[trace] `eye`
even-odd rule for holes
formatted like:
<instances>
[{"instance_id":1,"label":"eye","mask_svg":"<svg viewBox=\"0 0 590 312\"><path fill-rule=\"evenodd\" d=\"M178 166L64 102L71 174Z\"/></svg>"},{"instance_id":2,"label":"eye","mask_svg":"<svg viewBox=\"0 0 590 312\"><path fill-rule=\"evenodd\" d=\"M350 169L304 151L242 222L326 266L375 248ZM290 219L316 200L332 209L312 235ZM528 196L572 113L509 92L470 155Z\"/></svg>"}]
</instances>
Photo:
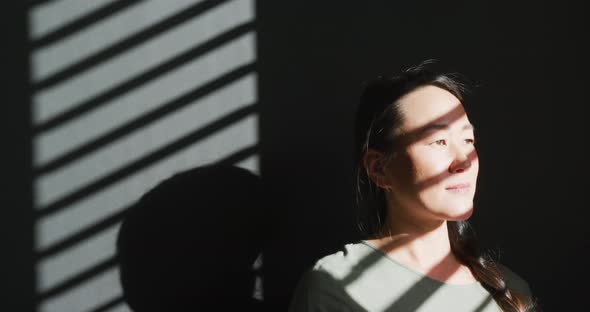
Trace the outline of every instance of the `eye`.
<instances>
[{"instance_id":1,"label":"eye","mask_svg":"<svg viewBox=\"0 0 590 312\"><path fill-rule=\"evenodd\" d=\"M447 145L447 141L444 139L440 139L438 140L437 140L431 143L431 145L436 145L445 146Z\"/></svg>"}]
</instances>

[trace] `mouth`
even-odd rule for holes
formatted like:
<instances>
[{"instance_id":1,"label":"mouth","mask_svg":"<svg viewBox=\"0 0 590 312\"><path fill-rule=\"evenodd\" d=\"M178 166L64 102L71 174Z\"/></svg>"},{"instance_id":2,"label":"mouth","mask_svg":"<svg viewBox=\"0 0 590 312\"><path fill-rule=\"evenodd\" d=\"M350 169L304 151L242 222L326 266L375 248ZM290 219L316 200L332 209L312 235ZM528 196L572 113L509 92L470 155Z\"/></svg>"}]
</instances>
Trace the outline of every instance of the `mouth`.
<instances>
[{"instance_id":1,"label":"mouth","mask_svg":"<svg viewBox=\"0 0 590 312\"><path fill-rule=\"evenodd\" d=\"M445 189L450 192L460 194L468 193L470 189L470 184L468 183L460 183L455 185L447 186Z\"/></svg>"}]
</instances>

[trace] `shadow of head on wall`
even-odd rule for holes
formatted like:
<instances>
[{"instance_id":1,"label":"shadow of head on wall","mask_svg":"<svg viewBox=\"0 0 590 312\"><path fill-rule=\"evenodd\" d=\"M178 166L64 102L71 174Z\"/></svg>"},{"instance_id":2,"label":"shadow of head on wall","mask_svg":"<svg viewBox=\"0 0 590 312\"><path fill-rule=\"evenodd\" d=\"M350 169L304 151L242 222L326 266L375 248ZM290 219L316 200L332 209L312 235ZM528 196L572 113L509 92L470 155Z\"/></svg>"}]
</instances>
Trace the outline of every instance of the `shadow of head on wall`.
<instances>
[{"instance_id":1,"label":"shadow of head on wall","mask_svg":"<svg viewBox=\"0 0 590 312\"><path fill-rule=\"evenodd\" d=\"M265 226L263 221L265 205L262 180L256 175L236 166L215 164L199 167L179 173L163 181L145 194L128 210L120 229L117 241L117 255L120 266L121 281L125 299L133 310L139 312L149 311L196 310L214 305L216 310L233 307L256 308L261 303L253 297L256 274L253 265L262 249L262 239Z\"/></svg>"}]
</instances>

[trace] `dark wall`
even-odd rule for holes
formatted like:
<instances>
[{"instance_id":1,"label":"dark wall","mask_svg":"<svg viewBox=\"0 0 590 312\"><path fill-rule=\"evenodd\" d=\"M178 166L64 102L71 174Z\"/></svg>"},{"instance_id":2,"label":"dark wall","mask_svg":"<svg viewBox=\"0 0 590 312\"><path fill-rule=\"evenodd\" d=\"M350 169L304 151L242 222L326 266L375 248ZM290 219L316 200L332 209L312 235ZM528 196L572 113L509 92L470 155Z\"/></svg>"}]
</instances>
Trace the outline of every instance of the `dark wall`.
<instances>
[{"instance_id":1,"label":"dark wall","mask_svg":"<svg viewBox=\"0 0 590 312\"><path fill-rule=\"evenodd\" d=\"M435 58L451 70L462 72L481 83L468 99L477 131L481 167L475 214L471 220L484 245L502 250L501 260L528 281L546 311L557 311L582 306L587 288L582 281L590 277L586 268L589 232L586 219L590 216L583 198L586 182L584 118L588 101L586 94L588 62L584 44L587 26L585 4L564 1L501 4L495 1L434 2L429 4L406 1L333 2L257 1L258 65L260 97L261 171L266 182L272 187L273 206L266 218L274 227L269 234L264 257L265 273L265 297L269 304L284 308L302 271L316 259L357 238L353 206L352 121L361 83L379 74L388 74L428 58ZM34 287L33 231L29 102L27 91L26 7L4 5L3 27L9 34L3 54L6 66L5 79L4 127L5 201L1 215L3 255L1 265L6 289L2 289L3 306L8 312L33 310Z\"/></svg>"},{"instance_id":2,"label":"dark wall","mask_svg":"<svg viewBox=\"0 0 590 312\"><path fill-rule=\"evenodd\" d=\"M1 185L0 234L0 260L0 273L4 281L0 287L0 295L2 299L1 310L12 311L32 311L34 307L34 298L35 285L33 243L34 236L33 227L33 202L31 161L32 162L30 119L30 105L28 93L29 67L28 61L26 5L16 3L2 5L3 48L1 54L3 74L2 85L3 98L0 113L2 117L2 152L0 153L3 166L3 176Z\"/></svg>"},{"instance_id":3,"label":"dark wall","mask_svg":"<svg viewBox=\"0 0 590 312\"><path fill-rule=\"evenodd\" d=\"M279 230L273 236L265 259L267 268L266 297L280 302L285 301L301 271L318 257L330 252L343 243L356 237L352 195L352 120L362 82L379 74L391 73L429 58L435 58L446 68L464 73L480 83L467 100L477 132L481 166L475 214L470 218L483 244L500 252L500 260L526 279L545 310L552 311L581 305L585 289L580 278L590 276L583 264L588 254L586 218L590 215L581 201L584 183L583 166L584 130L582 120L587 100L585 95L587 60L582 49L586 12L580 4L571 2L519 3L502 4L491 1L438 2L430 4L410 2L374 1L369 3L321 2L262 2L258 3L261 114L262 174L281 196L276 202L274 222Z\"/></svg>"}]
</instances>

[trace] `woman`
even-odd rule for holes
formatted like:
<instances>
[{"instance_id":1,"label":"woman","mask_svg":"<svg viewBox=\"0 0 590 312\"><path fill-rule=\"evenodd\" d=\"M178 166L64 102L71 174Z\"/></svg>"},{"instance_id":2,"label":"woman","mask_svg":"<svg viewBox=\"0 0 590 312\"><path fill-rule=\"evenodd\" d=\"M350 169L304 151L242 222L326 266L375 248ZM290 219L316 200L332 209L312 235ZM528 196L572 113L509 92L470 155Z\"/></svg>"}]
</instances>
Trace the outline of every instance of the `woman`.
<instances>
[{"instance_id":1,"label":"woman","mask_svg":"<svg viewBox=\"0 0 590 312\"><path fill-rule=\"evenodd\" d=\"M479 164L474 142L474 129L462 105L463 86L452 75L438 74L427 69L427 62L391 78L379 78L368 84L363 93L357 114L356 135L358 151L357 202L367 214L362 223L370 238L357 243L344 246L343 250L320 259L300 280L290 306L291 311L529 311L535 309L528 284L517 275L478 250L466 219L471 217Z\"/></svg>"}]
</instances>

